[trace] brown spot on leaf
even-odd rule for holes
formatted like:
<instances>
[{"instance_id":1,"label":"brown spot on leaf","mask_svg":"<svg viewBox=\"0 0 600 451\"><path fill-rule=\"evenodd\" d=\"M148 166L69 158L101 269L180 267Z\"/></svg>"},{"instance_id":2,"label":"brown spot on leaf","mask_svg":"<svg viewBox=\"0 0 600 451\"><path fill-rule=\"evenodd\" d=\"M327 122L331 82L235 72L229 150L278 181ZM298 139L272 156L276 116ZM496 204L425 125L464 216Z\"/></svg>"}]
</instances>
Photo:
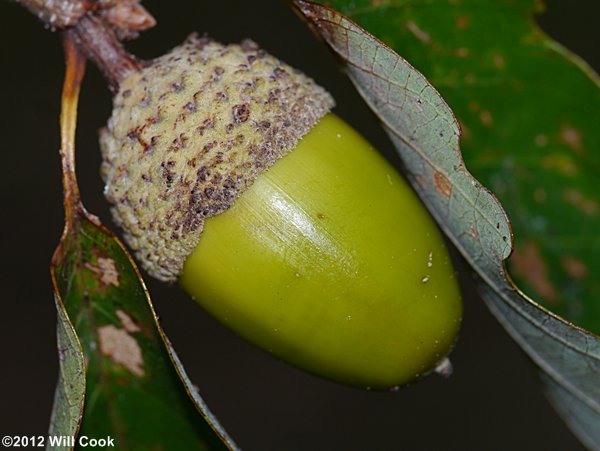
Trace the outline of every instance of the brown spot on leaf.
<instances>
[{"instance_id":1,"label":"brown spot on leaf","mask_svg":"<svg viewBox=\"0 0 600 451\"><path fill-rule=\"evenodd\" d=\"M100 269L100 279L103 284L108 285L113 285L117 287L119 286L119 277L118 273L116 269L115 261L111 258L107 258L99 257L97 261L98 268Z\"/></svg>"},{"instance_id":2,"label":"brown spot on leaf","mask_svg":"<svg viewBox=\"0 0 600 451\"><path fill-rule=\"evenodd\" d=\"M462 47L455 50L455 54L460 58L465 58L469 56L470 54L470 53L469 49L465 47Z\"/></svg>"},{"instance_id":3,"label":"brown spot on leaf","mask_svg":"<svg viewBox=\"0 0 600 451\"><path fill-rule=\"evenodd\" d=\"M492 54L492 59L494 66L498 68L498 69L502 69L506 66L506 62L504 57L501 53L495 52L493 53Z\"/></svg>"},{"instance_id":4,"label":"brown spot on leaf","mask_svg":"<svg viewBox=\"0 0 600 451\"><path fill-rule=\"evenodd\" d=\"M475 112L479 111L480 107L479 103L475 101L471 101L468 103L468 107L471 112Z\"/></svg>"},{"instance_id":5,"label":"brown spot on leaf","mask_svg":"<svg viewBox=\"0 0 600 451\"><path fill-rule=\"evenodd\" d=\"M553 169L557 170L563 174L567 176L573 176L578 173L578 169L574 162L568 155L555 153L544 156L541 161L541 164L544 169Z\"/></svg>"},{"instance_id":6,"label":"brown spot on leaf","mask_svg":"<svg viewBox=\"0 0 600 451\"><path fill-rule=\"evenodd\" d=\"M95 265L87 261L84 265L87 269L99 276L100 282L103 286L113 285L117 287L119 286L119 276L113 259L105 257L98 257L96 265Z\"/></svg>"},{"instance_id":7,"label":"brown spot on leaf","mask_svg":"<svg viewBox=\"0 0 600 451\"><path fill-rule=\"evenodd\" d=\"M546 146L548 143L548 137L544 134L539 134L535 136L534 141L536 146L541 148Z\"/></svg>"},{"instance_id":8,"label":"brown spot on leaf","mask_svg":"<svg viewBox=\"0 0 600 451\"><path fill-rule=\"evenodd\" d=\"M493 123L493 118L490 111L486 110L482 110L479 116L482 123L485 127L491 127Z\"/></svg>"},{"instance_id":9,"label":"brown spot on leaf","mask_svg":"<svg viewBox=\"0 0 600 451\"><path fill-rule=\"evenodd\" d=\"M133 374L139 377L143 377L145 373L143 369L143 359L141 349L138 343L125 329L120 329L111 324L97 328L100 352L111 359L115 363L123 366Z\"/></svg>"},{"instance_id":10,"label":"brown spot on leaf","mask_svg":"<svg viewBox=\"0 0 600 451\"><path fill-rule=\"evenodd\" d=\"M466 28L470 25L471 21L471 17L461 15L456 18L456 27L461 30Z\"/></svg>"},{"instance_id":11,"label":"brown spot on leaf","mask_svg":"<svg viewBox=\"0 0 600 451\"><path fill-rule=\"evenodd\" d=\"M436 171L434 175L434 179L435 185L439 193L448 198L450 198L452 191L452 187L449 181L445 175L438 171Z\"/></svg>"},{"instance_id":12,"label":"brown spot on leaf","mask_svg":"<svg viewBox=\"0 0 600 451\"><path fill-rule=\"evenodd\" d=\"M431 39L430 35L418 27L415 23L411 21L407 21L406 24L407 29L418 39L422 42L427 44L431 44Z\"/></svg>"},{"instance_id":13,"label":"brown spot on leaf","mask_svg":"<svg viewBox=\"0 0 600 451\"><path fill-rule=\"evenodd\" d=\"M570 256L565 256L561 258L561 264L569 276L576 279L584 279L588 274L588 270L586 265L582 262L574 257Z\"/></svg>"},{"instance_id":14,"label":"brown spot on leaf","mask_svg":"<svg viewBox=\"0 0 600 451\"><path fill-rule=\"evenodd\" d=\"M122 310L118 309L116 311L116 315L120 320L123 327L126 331L132 333L141 331L140 327L136 323L129 315Z\"/></svg>"},{"instance_id":15,"label":"brown spot on leaf","mask_svg":"<svg viewBox=\"0 0 600 451\"><path fill-rule=\"evenodd\" d=\"M544 189L540 188L538 188L534 190L533 195L535 201L539 203L544 203L547 198L547 193Z\"/></svg>"},{"instance_id":16,"label":"brown spot on leaf","mask_svg":"<svg viewBox=\"0 0 600 451\"><path fill-rule=\"evenodd\" d=\"M560 133L560 140L565 144L572 150L577 153L581 153L583 151L583 147L581 139L581 134L579 130L572 126L565 123L561 128Z\"/></svg>"},{"instance_id":17,"label":"brown spot on leaf","mask_svg":"<svg viewBox=\"0 0 600 451\"><path fill-rule=\"evenodd\" d=\"M574 189L565 189L563 196L566 201L580 210L585 214L589 216L593 216L597 214L599 209L596 201L585 197L578 191Z\"/></svg>"},{"instance_id":18,"label":"brown spot on leaf","mask_svg":"<svg viewBox=\"0 0 600 451\"><path fill-rule=\"evenodd\" d=\"M538 245L532 241L528 241L523 246L516 248L510 259L515 274L524 279L546 300L550 302L556 302L558 299L558 294L555 288L549 279L547 266L545 261L540 253Z\"/></svg>"}]
</instances>

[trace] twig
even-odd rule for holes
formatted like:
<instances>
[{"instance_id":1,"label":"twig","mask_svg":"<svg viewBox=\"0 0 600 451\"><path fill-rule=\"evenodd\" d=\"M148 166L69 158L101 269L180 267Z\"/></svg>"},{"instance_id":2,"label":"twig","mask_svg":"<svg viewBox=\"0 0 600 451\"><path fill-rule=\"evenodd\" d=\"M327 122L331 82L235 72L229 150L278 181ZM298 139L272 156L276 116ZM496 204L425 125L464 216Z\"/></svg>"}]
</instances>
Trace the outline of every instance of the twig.
<instances>
[{"instance_id":1,"label":"twig","mask_svg":"<svg viewBox=\"0 0 600 451\"><path fill-rule=\"evenodd\" d=\"M100 18L92 15L87 15L81 19L73 29L69 32L73 34L78 45L90 60L100 69L108 83L111 91L116 92L121 81L125 76L133 72L139 71L142 67L142 62L124 48L111 27L104 21Z\"/></svg>"},{"instance_id":2,"label":"twig","mask_svg":"<svg viewBox=\"0 0 600 451\"><path fill-rule=\"evenodd\" d=\"M28 9L53 30L58 29L64 29L74 26L87 12L91 8L91 3L86 0L19 0L17 1Z\"/></svg>"},{"instance_id":3,"label":"twig","mask_svg":"<svg viewBox=\"0 0 600 451\"><path fill-rule=\"evenodd\" d=\"M141 69L143 63L124 48L120 41L137 37L139 31L155 26L156 21L141 5L139 0L16 0L35 14L48 26L53 30L72 32L71 39L75 39L82 52L97 65L106 78L110 88L113 92L117 91L120 81L128 74Z\"/></svg>"}]
</instances>

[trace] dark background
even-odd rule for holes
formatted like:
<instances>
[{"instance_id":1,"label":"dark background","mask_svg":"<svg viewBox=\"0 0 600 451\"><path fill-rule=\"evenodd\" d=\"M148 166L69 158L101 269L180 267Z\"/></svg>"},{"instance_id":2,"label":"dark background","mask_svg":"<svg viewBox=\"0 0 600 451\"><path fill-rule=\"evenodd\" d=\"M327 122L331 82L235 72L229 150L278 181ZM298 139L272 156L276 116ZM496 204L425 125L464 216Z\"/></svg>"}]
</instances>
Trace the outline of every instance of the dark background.
<instances>
[{"instance_id":1,"label":"dark background","mask_svg":"<svg viewBox=\"0 0 600 451\"><path fill-rule=\"evenodd\" d=\"M366 392L321 380L278 362L235 336L203 312L179 289L147 280L163 325L203 397L237 443L247 450L385 450L396 449L577 450L582 448L550 407L540 389L535 371L518 347L510 340L473 291L469 271L457 257L465 298L465 319L461 338L452 356L456 373L448 380L433 376L397 393ZM0 0L0 84L1 190L1 298L0 435L46 434L58 368L55 344L55 314L48 269L51 254L61 235L63 217L58 153L59 141L58 117L63 68L62 53L59 37L46 31L34 17L14 3ZM192 30L205 31L225 42L251 37L272 53L307 72L331 91L338 102L337 113L347 119L387 155L393 155L393 149L326 49L309 33L282 0L194 2L148 0L144 2L160 23L129 47L141 57L157 56L179 43ZM88 208L112 227L100 180L97 130L109 116L111 97L97 71L91 67L83 87L78 134L78 172L83 199ZM600 66L598 18L600 3L595 0L552 0L539 22L553 36L590 62L597 70Z\"/></svg>"}]
</instances>

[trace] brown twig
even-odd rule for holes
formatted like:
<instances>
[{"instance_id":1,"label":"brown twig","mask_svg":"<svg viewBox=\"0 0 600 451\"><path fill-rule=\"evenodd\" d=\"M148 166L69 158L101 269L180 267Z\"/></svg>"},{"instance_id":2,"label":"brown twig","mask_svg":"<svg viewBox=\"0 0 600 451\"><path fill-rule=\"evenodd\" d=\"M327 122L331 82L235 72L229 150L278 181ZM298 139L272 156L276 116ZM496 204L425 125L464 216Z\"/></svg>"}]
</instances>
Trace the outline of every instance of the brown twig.
<instances>
[{"instance_id":1,"label":"brown twig","mask_svg":"<svg viewBox=\"0 0 600 451\"><path fill-rule=\"evenodd\" d=\"M63 29L71 27L78 23L80 19L84 16L91 7L91 3L87 0L19 0L17 1L28 9L53 30L58 29Z\"/></svg>"},{"instance_id":2,"label":"brown twig","mask_svg":"<svg viewBox=\"0 0 600 451\"><path fill-rule=\"evenodd\" d=\"M72 33L78 45L90 60L95 63L103 74L109 85L111 91L116 92L121 81L125 76L133 72L139 71L142 67L142 62L124 48L111 27L102 19L93 15L87 15L81 19L73 29L66 33Z\"/></svg>"},{"instance_id":3,"label":"brown twig","mask_svg":"<svg viewBox=\"0 0 600 451\"><path fill-rule=\"evenodd\" d=\"M36 15L53 30L61 30L71 34L71 39L75 39L82 52L97 65L107 80L110 88L113 92L117 91L121 80L129 73L140 70L144 64L124 48L120 41L137 37L139 31L147 29L155 25L156 21L141 5L139 0L17 0Z\"/></svg>"},{"instance_id":4,"label":"brown twig","mask_svg":"<svg viewBox=\"0 0 600 451\"><path fill-rule=\"evenodd\" d=\"M120 39L128 39L136 37L138 32L152 27L157 23L150 13L140 4L140 0L16 0L28 9L53 30L61 30L73 27L89 12L93 12L103 18L118 34Z\"/></svg>"}]
</instances>

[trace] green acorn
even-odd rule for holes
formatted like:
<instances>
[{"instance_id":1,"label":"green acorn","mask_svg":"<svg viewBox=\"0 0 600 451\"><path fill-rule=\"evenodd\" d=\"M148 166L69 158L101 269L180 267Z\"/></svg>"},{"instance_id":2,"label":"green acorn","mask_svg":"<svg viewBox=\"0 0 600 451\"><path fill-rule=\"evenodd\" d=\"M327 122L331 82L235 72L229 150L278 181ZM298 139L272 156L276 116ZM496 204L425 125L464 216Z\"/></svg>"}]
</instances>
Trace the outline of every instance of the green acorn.
<instances>
[{"instance_id":1,"label":"green acorn","mask_svg":"<svg viewBox=\"0 0 600 451\"><path fill-rule=\"evenodd\" d=\"M358 133L330 112L334 102L330 95L306 76L264 52L252 41L225 46L206 38L193 38L121 81L110 120L100 139L103 153L102 172L115 221L123 228L126 240L147 272L162 281L177 281L209 312L242 336L285 361L328 378L362 387L391 388L406 383L434 369L451 350L461 323L462 305L451 262L437 229L412 191L398 174Z\"/></svg>"}]
</instances>

